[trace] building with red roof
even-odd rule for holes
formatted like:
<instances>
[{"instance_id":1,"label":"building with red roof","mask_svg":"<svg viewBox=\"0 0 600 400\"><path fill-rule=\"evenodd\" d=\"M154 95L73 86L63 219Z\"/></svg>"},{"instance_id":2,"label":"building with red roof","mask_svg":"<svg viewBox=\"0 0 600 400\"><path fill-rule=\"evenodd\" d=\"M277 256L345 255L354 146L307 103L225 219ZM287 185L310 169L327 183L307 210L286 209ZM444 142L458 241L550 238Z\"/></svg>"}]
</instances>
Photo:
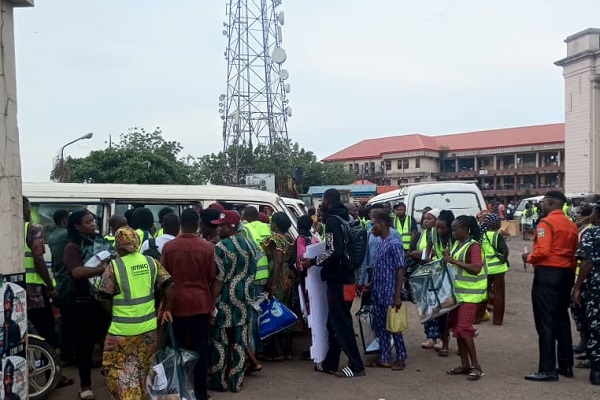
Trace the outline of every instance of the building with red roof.
<instances>
[{"instance_id":1,"label":"building with red roof","mask_svg":"<svg viewBox=\"0 0 600 400\"><path fill-rule=\"evenodd\" d=\"M341 162L360 179L365 179L380 185L404 185L412 183L441 180L476 180L486 197L510 198L541 194L550 188L562 188L564 184L564 171L565 127L563 123L549 124L434 136L414 134L363 140L325 158L323 162Z\"/></svg>"}]
</instances>

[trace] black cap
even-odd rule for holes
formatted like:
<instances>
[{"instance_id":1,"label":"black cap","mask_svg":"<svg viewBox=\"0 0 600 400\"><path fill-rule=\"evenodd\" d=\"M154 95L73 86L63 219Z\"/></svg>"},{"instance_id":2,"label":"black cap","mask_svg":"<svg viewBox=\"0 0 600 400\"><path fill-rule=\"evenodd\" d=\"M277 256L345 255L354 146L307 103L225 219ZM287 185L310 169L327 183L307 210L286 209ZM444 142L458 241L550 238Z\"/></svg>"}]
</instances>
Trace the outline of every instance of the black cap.
<instances>
[{"instance_id":1,"label":"black cap","mask_svg":"<svg viewBox=\"0 0 600 400\"><path fill-rule=\"evenodd\" d=\"M546 191L545 197L560 201L564 203L568 202L566 197L562 192L555 190L551 190L547 192Z\"/></svg>"}]
</instances>

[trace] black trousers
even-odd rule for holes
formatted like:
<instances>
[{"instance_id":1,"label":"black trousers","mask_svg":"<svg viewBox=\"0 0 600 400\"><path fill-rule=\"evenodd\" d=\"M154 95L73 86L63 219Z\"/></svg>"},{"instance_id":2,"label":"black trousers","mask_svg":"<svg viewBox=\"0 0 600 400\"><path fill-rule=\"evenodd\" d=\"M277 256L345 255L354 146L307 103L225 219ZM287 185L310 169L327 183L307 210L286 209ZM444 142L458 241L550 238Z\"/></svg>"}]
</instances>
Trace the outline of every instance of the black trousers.
<instances>
[{"instance_id":1,"label":"black trousers","mask_svg":"<svg viewBox=\"0 0 600 400\"><path fill-rule=\"evenodd\" d=\"M49 297L44 286L42 290L45 305L43 308L33 309L27 309L27 315L28 319L32 324L35 330L42 337L56 350L59 346L58 336L56 332L55 320L52 307L49 301Z\"/></svg>"},{"instance_id":2,"label":"black trousers","mask_svg":"<svg viewBox=\"0 0 600 400\"><path fill-rule=\"evenodd\" d=\"M207 387L207 374L209 358L209 333L210 331L208 314L201 314L188 317L174 317L173 324L174 335L178 345L182 348L190 350L198 353L199 359L194 370L194 387L196 400L207 400L208 396Z\"/></svg>"},{"instance_id":3,"label":"black trousers","mask_svg":"<svg viewBox=\"0 0 600 400\"><path fill-rule=\"evenodd\" d=\"M70 306L73 319L73 334L77 365L79 374L80 384L81 388L91 387L91 383L92 357L95 344L104 338L108 330L110 324L111 318L107 311L103 309L100 303L88 297L73 295L70 299Z\"/></svg>"},{"instance_id":4,"label":"black trousers","mask_svg":"<svg viewBox=\"0 0 600 400\"><path fill-rule=\"evenodd\" d=\"M535 324L539 340L539 372L556 374L557 362L559 367L572 367L574 363L570 319L568 313L572 288L574 281L574 270L572 269L536 266L532 290L532 301Z\"/></svg>"},{"instance_id":5,"label":"black trousers","mask_svg":"<svg viewBox=\"0 0 600 400\"><path fill-rule=\"evenodd\" d=\"M353 322L350 308L344 300L343 289L343 284L328 283L328 290L327 294L329 310L327 324L329 335L329 349L323 364L324 369L331 371L338 371L341 352L343 351L349 359L351 368L354 372L360 372L364 370L364 365L360 355L353 326Z\"/></svg>"}]
</instances>

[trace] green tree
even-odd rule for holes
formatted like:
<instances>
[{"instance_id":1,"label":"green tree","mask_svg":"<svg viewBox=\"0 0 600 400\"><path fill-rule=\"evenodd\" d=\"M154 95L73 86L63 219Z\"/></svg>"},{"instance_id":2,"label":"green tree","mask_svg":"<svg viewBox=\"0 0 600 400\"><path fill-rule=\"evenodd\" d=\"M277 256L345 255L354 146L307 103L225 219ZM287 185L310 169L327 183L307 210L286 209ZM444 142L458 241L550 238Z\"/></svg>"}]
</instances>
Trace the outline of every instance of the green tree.
<instances>
[{"instance_id":1,"label":"green tree","mask_svg":"<svg viewBox=\"0 0 600 400\"><path fill-rule=\"evenodd\" d=\"M157 128L152 132L147 132L142 128L129 128L127 133L121 134L119 143L110 148L91 152L89 156L81 158L69 158L64 162L67 170L66 182L109 183L150 184L193 184L201 181L193 158L180 156L183 148L179 142L173 141L167 141L163 138L161 129ZM59 176L55 168L51 174L51 180Z\"/></svg>"}]
</instances>

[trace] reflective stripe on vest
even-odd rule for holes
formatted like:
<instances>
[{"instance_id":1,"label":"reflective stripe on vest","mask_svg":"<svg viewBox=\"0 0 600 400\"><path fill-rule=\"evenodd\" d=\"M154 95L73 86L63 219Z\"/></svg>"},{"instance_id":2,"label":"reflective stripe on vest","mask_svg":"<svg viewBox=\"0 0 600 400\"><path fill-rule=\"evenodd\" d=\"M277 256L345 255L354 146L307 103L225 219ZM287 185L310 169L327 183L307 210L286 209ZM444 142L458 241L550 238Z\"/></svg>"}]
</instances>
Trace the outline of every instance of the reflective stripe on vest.
<instances>
[{"instance_id":1,"label":"reflective stripe on vest","mask_svg":"<svg viewBox=\"0 0 600 400\"><path fill-rule=\"evenodd\" d=\"M35 268L35 262L32 251L27 242L27 237L29 230L29 222L26 222L24 226L25 241L24 246L24 266L26 274L25 279L26 283L33 284L39 284L44 285L45 283L41 277L37 272Z\"/></svg>"},{"instance_id":2,"label":"reflective stripe on vest","mask_svg":"<svg viewBox=\"0 0 600 400\"><path fill-rule=\"evenodd\" d=\"M139 253L133 253L112 261L116 280L121 292L113 297L112 322L109 329L109 334L120 336L135 336L157 329L157 321L154 297L154 288L157 276L158 268L153 258Z\"/></svg>"},{"instance_id":3,"label":"reflective stripe on vest","mask_svg":"<svg viewBox=\"0 0 600 400\"><path fill-rule=\"evenodd\" d=\"M404 249L409 251L412 237L411 234L411 222L412 218L407 215L405 215L404 225L401 221L396 215L395 220L395 225L396 229L401 235Z\"/></svg>"},{"instance_id":4,"label":"reflective stripe on vest","mask_svg":"<svg viewBox=\"0 0 600 400\"><path fill-rule=\"evenodd\" d=\"M499 232L486 232L484 238L482 242L482 247L483 253L485 257L485 262L488 269L488 275L494 275L507 272L508 270L508 263L502 263L497 255L496 251L498 244Z\"/></svg>"},{"instance_id":5,"label":"reflective stripe on vest","mask_svg":"<svg viewBox=\"0 0 600 400\"><path fill-rule=\"evenodd\" d=\"M428 234L429 230L424 230L421 234L418 244L417 249L418 250L421 252L427 248L427 232Z\"/></svg>"},{"instance_id":6,"label":"reflective stripe on vest","mask_svg":"<svg viewBox=\"0 0 600 400\"><path fill-rule=\"evenodd\" d=\"M462 268L455 266L456 274L454 285L455 285L455 293L459 302L474 303L479 303L487 299L487 268L485 262L478 276L472 275ZM466 263L466 257L468 249L476 242L471 239L471 240L459 247L458 243L454 244L452 252L453 257L462 263Z\"/></svg>"},{"instance_id":7,"label":"reflective stripe on vest","mask_svg":"<svg viewBox=\"0 0 600 400\"><path fill-rule=\"evenodd\" d=\"M443 253L445 249L445 248L442 241L438 236L436 228L433 228L432 235L432 242L433 248L435 251L435 256L431 258L434 260L440 259L443 257ZM450 237L448 244L448 249L450 250L452 248L453 244L452 240Z\"/></svg>"},{"instance_id":8,"label":"reflective stripe on vest","mask_svg":"<svg viewBox=\"0 0 600 400\"><path fill-rule=\"evenodd\" d=\"M244 228L247 232L249 237L256 245L261 254L265 254L262 250L261 243L264 239L268 238L271 234L270 226L268 224L257 221L244 224ZM270 275L268 257L264 255L259 259L257 261L257 268L255 276L255 280L256 284L261 285L265 284Z\"/></svg>"}]
</instances>

